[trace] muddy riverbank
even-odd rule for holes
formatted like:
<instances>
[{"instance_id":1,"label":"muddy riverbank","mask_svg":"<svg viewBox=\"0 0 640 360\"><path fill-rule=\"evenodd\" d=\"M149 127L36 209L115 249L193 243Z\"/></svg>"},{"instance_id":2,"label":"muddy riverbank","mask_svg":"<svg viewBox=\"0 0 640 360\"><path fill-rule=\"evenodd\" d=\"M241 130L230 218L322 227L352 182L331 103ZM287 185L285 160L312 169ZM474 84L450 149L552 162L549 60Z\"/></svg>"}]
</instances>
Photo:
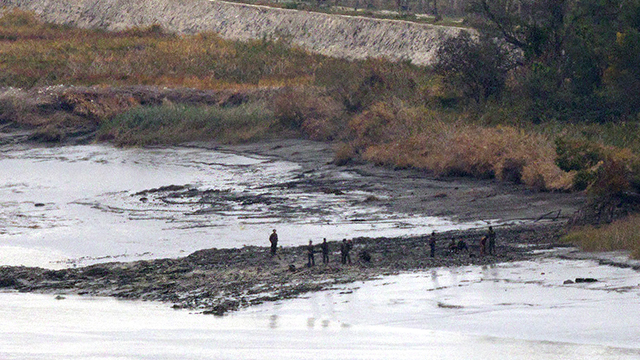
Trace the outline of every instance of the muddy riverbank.
<instances>
[{"instance_id":1,"label":"muddy riverbank","mask_svg":"<svg viewBox=\"0 0 640 360\"><path fill-rule=\"evenodd\" d=\"M480 255L479 240L486 230L453 231L439 234L435 258L429 257L428 236L407 238L356 238L351 255L352 263L344 265L340 261L339 242L330 241L330 264L322 264L321 255L316 253L316 266L307 267L307 252L304 246L280 248L276 256L271 256L268 247L249 246L237 249L209 249L198 251L182 258L121 263L115 262L60 270L20 267L0 267L0 289L24 292L41 292L59 295L74 294L160 301L170 303L175 308L193 309L204 313L221 315L228 311L269 301L275 301L298 296L308 292L329 289L336 285L368 280L384 275L430 268L469 265L484 265L529 259L536 256L536 250L547 249L555 246L563 227L563 222L547 222L542 224L501 227L497 229L497 253L493 255ZM464 240L469 244L469 251L452 252L447 249L451 239Z\"/></svg>"},{"instance_id":2,"label":"muddy riverbank","mask_svg":"<svg viewBox=\"0 0 640 360\"><path fill-rule=\"evenodd\" d=\"M423 172L409 169L395 169L356 162L341 166L334 164L332 144L300 140L279 140L260 143L230 146L208 143L190 143L168 152L189 149L203 149L244 156L261 156L260 166L283 161L296 164L296 175L252 187L250 192L217 192L212 189L175 184L153 188L147 184L146 190L122 193L125 210L134 204L141 211L159 204L180 207L193 200L205 210L219 205L222 200L238 203L261 201L266 205L277 223L264 224L266 234L274 227L292 221L303 213L326 211L327 202L310 203L292 213L291 208L275 202L279 190L286 189L288 196L298 199L320 193L336 198L346 209L340 208L342 222L367 224L375 221L365 212L352 214L348 211L356 206L382 208L387 215L401 214L444 217L455 222L474 221L474 229L439 232L435 259L428 256L427 234L413 235L410 226L399 237L346 236L355 241L351 265L340 265L339 236L330 232L288 234L297 239L282 239L283 246L275 257L270 257L268 248L254 245L231 248L211 248L193 252L189 256L124 262L102 263L59 270L19 266L0 267L0 289L24 292L42 292L60 295L75 294L161 301L178 308L194 309L200 312L218 314L267 301L275 301L327 289L339 284L368 280L383 275L439 267L450 267L475 264L482 265L522 260L537 256L535 251L555 246L569 216L583 203L581 195L534 192L520 186L493 181L458 178L438 179ZM310 238L317 244L323 236L330 240L331 256L329 265L321 264L321 255L316 253L316 266L306 267L307 257L304 245ZM484 224L494 225L498 235L498 250L496 256L479 256L478 241L487 230ZM446 248L452 239L468 241L470 252L451 253ZM185 212L183 216L208 216L209 211ZM30 136L23 136L18 142L28 147ZM100 155L96 164L110 163Z\"/></svg>"}]
</instances>

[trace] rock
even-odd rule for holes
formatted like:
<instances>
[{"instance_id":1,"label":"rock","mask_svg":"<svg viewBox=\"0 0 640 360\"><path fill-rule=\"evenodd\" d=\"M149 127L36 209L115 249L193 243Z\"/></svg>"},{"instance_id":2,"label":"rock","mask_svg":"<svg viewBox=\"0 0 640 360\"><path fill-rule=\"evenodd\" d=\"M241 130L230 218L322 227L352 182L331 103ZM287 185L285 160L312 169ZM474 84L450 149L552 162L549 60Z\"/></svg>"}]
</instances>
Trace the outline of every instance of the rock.
<instances>
[{"instance_id":1,"label":"rock","mask_svg":"<svg viewBox=\"0 0 640 360\"><path fill-rule=\"evenodd\" d=\"M12 278L0 278L0 288L8 288L16 286L17 284L16 280Z\"/></svg>"},{"instance_id":2,"label":"rock","mask_svg":"<svg viewBox=\"0 0 640 360\"><path fill-rule=\"evenodd\" d=\"M575 281L575 283L589 283L596 282L599 280L592 278L576 278Z\"/></svg>"},{"instance_id":3,"label":"rock","mask_svg":"<svg viewBox=\"0 0 640 360\"><path fill-rule=\"evenodd\" d=\"M569 279L567 280L566 280L562 283L565 285L570 284L574 284L574 281Z\"/></svg>"},{"instance_id":4,"label":"rock","mask_svg":"<svg viewBox=\"0 0 640 360\"><path fill-rule=\"evenodd\" d=\"M215 306L210 310L207 310L203 312L203 314L208 315L222 316L228 311L233 311L238 309L239 307L239 302L234 300L227 300Z\"/></svg>"}]
</instances>

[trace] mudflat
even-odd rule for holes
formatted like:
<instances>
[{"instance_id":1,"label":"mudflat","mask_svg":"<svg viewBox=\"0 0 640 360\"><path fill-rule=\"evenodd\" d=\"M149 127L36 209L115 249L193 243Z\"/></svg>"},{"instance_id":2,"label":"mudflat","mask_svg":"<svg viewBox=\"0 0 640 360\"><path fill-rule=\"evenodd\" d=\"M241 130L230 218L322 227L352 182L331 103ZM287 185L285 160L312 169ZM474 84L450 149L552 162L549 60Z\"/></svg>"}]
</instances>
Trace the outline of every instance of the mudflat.
<instances>
[{"instance_id":1,"label":"mudflat","mask_svg":"<svg viewBox=\"0 0 640 360\"><path fill-rule=\"evenodd\" d=\"M287 185L310 191L333 191L374 190L382 197L369 199L393 212L443 217L464 221L498 220L504 222L523 220L538 221L545 219L567 220L585 203L585 196L578 193L543 192L532 190L520 185L492 180L484 180L456 177L436 178L426 172L413 169L398 169L361 162L356 162L341 166L334 165L334 144L301 140L280 140L258 143L229 146L219 146L202 143L195 143L191 145L238 153L259 154L297 163L302 167L299 181ZM339 175L349 173L354 175L346 179Z\"/></svg>"},{"instance_id":2,"label":"mudflat","mask_svg":"<svg viewBox=\"0 0 640 360\"><path fill-rule=\"evenodd\" d=\"M184 146L202 147L241 154L257 154L300 164L300 174L296 180L270 186L296 187L299 192L328 192L336 195L355 190L367 190L380 195L366 200L390 211L446 217L463 221L485 221L494 225L497 235L497 251L494 255L481 254L479 242L487 230L483 227L470 230L438 233L435 256L429 257L428 235L391 238L354 238L350 264L342 264L339 242L331 241L329 264L323 264L320 249L316 245L315 266L307 266L307 248L303 246L279 248L276 256L271 256L268 247L247 246L233 249L204 249L182 258L96 264L91 266L58 270L21 267L0 267L0 287L9 290L102 296L163 301L177 308L187 308L218 315L246 306L293 297L307 292L328 289L337 284L368 280L383 275L431 268L516 261L538 256L536 250L559 246L558 239L564 228L565 221L584 201L583 196L574 194L536 192L517 185L488 180L474 180L462 178L437 179L424 172L411 169L395 169L356 162L342 166L333 164L332 144L298 140L279 140L252 144L226 146L210 143L191 143ZM449 250L449 243L461 240L468 244L469 250Z\"/></svg>"}]
</instances>

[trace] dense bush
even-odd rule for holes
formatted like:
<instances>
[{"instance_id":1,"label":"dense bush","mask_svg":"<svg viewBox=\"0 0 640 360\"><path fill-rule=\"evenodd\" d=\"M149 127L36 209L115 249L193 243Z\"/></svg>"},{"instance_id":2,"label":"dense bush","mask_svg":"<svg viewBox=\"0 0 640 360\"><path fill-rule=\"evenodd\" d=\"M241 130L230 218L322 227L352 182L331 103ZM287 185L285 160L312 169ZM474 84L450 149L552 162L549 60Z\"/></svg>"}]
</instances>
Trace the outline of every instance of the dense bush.
<instances>
[{"instance_id":1,"label":"dense bush","mask_svg":"<svg viewBox=\"0 0 640 360\"><path fill-rule=\"evenodd\" d=\"M505 45L492 38L481 36L477 38L472 37L471 33L463 31L456 36L444 40L438 47L436 55L437 60L434 68L435 72L443 76L452 87L459 90L467 98L473 99L477 103L484 102L491 98L499 98L504 90L508 71L515 65Z\"/></svg>"},{"instance_id":2,"label":"dense bush","mask_svg":"<svg viewBox=\"0 0 640 360\"><path fill-rule=\"evenodd\" d=\"M586 226L575 230L563 237L563 241L579 246L587 251L604 251L625 250L630 251L632 257L636 259L640 259L640 237L637 236L640 231L640 216L634 215L628 218L619 220L607 225L598 227L592 226Z\"/></svg>"},{"instance_id":3,"label":"dense bush","mask_svg":"<svg viewBox=\"0 0 640 360\"><path fill-rule=\"evenodd\" d=\"M370 59L362 61L346 61L342 59L332 59L323 62L315 72L315 83L319 86L325 87L332 96L343 104L344 108L351 113L358 113L368 108L375 103L383 101L389 101L395 98L414 103L424 102L424 94L421 85L427 82L430 75L427 70L407 63L395 63L382 59Z\"/></svg>"}]
</instances>

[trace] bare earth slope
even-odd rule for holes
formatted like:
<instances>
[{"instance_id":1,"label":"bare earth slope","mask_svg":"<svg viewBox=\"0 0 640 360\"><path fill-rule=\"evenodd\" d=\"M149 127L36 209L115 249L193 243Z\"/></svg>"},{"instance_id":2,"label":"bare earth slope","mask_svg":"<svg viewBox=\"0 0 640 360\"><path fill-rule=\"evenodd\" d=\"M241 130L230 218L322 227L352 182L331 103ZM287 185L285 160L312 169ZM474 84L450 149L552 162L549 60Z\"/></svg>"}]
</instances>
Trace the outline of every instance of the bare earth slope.
<instances>
[{"instance_id":1,"label":"bare earth slope","mask_svg":"<svg viewBox=\"0 0 640 360\"><path fill-rule=\"evenodd\" d=\"M181 33L215 32L228 39L239 39L284 38L311 51L331 56L358 59L370 57L385 57L393 60L408 59L417 64L427 64L433 61L436 48L440 41L463 30L458 28L415 23L403 21L334 15L207 0L0 0L0 7L10 8L15 7L36 12L48 22L73 25L85 28L99 28L113 30L158 24L170 31Z\"/></svg>"}]
</instances>

